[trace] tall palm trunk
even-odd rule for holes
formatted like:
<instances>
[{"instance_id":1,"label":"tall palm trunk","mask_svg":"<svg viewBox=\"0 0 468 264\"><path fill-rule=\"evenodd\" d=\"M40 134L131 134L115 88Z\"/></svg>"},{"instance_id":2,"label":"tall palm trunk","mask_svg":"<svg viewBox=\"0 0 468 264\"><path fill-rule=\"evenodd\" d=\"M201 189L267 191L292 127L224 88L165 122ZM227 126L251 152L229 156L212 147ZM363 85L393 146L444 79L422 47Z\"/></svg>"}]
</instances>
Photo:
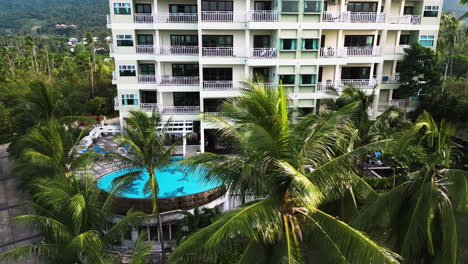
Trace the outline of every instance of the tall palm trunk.
<instances>
[{"instance_id":1,"label":"tall palm trunk","mask_svg":"<svg viewBox=\"0 0 468 264\"><path fill-rule=\"evenodd\" d=\"M163 231L163 227L161 219L160 211L159 211L157 198L158 194L158 189L159 191L158 185L156 180L156 176L154 172L154 168L151 168L149 174L150 172L151 187L152 191L153 203L153 214L156 214L158 219L159 231L159 238L161 246L161 252L162 256L161 260L163 264L165 263L165 248Z\"/></svg>"}]
</instances>

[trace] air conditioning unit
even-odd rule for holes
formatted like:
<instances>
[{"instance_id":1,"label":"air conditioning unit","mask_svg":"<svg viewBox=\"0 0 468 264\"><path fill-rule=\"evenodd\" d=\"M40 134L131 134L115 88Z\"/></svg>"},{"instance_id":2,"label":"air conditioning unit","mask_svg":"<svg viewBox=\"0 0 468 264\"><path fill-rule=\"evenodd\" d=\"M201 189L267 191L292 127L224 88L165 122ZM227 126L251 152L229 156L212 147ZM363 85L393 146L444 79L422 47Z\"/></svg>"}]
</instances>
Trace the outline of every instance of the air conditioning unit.
<instances>
[{"instance_id":1,"label":"air conditioning unit","mask_svg":"<svg viewBox=\"0 0 468 264\"><path fill-rule=\"evenodd\" d=\"M331 5L336 5L337 1L338 0L328 0L328 4Z\"/></svg>"}]
</instances>

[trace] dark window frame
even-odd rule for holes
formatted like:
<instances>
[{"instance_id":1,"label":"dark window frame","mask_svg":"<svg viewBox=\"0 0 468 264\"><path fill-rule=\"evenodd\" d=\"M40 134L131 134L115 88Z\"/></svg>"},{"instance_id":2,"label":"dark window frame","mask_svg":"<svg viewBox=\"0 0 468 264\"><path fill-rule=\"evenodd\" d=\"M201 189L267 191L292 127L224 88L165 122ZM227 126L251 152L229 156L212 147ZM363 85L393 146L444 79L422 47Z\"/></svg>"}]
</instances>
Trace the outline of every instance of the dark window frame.
<instances>
[{"instance_id":1,"label":"dark window frame","mask_svg":"<svg viewBox=\"0 0 468 264\"><path fill-rule=\"evenodd\" d=\"M347 11L352 12L358 12L356 13L365 12L373 13L377 12L377 10L378 2L348 2L347 9Z\"/></svg>"},{"instance_id":2,"label":"dark window frame","mask_svg":"<svg viewBox=\"0 0 468 264\"><path fill-rule=\"evenodd\" d=\"M280 74L279 77L280 83L283 85L295 85L295 80L296 78L295 74Z\"/></svg>"}]
</instances>

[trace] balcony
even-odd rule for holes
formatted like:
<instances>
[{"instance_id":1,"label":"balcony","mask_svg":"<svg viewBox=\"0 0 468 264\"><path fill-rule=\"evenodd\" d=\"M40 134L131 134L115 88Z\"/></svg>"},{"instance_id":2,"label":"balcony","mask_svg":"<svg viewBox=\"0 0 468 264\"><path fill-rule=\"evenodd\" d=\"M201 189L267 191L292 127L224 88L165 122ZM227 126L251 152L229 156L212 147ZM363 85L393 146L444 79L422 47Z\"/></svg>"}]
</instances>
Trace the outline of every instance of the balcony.
<instances>
[{"instance_id":1,"label":"balcony","mask_svg":"<svg viewBox=\"0 0 468 264\"><path fill-rule=\"evenodd\" d=\"M276 10L264 10L262 11L250 11L248 15L250 23L251 22L277 22L279 19L278 11Z\"/></svg>"},{"instance_id":2,"label":"balcony","mask_svg":"<svg viewBox=\"0 0 468 264\"><path fill-rule=\"evenodd\" d=\"M135 14L134 15L134 23L154 23L154 16L152 14L142 13L137 13Z\"/></svg>"},{"instance_id":3,"label":"balcony","mask_svg":"<svg viewBox=\"0 0 468 264\"><path fill-rule=\"evenodd\" d=\"M411 15L406 15L402 16L393 16L389 17L388 22L394 24L412 24L419 25L421 22L421 16Z\"/></svg>"},{"instance_id":4,"label":"balcony","mask_svg":"<svg viewBox=\"0 0 468 264\"><path fill-rule=\"evenodd\" d=\"M115 46L113 44L109 44L109 54L112 58L115 54Z\"/></svg>"},{"instance_id":5,"label":"balcony","mask_svg":"<svg viewBox=\"0 0 468 264\"><path fill-rule=\"evenodd\" d=\"M199 77L197 76L161 76L159 83L160 86L198 86L199 84Z\"/></svg>"},{"instance_id":6,"label":"balcony","mask_svg":"<svg viewBox=\"0 0 468 264\"><path fill-rule=\"evenodd\" d=\"M198 47L196 46L179 46L159 47L159 48L153 45L137 45L136 48L136 53L139 54L143 54L164 55L198 55Z\"/></svg>"},{"instance_id":7,"label":"balcony","mask_svg":"<svg viewBox=\"0 0 468 264\"><path fill-rule=\"evenodd\" d=\"M202 21L205 22L245 22L246 20L245 14L235 13L232 11L203 11L202 14Z\"/></svg>"},{"instance_id":8,"label":"balcony","mask_svg":"<svg viewBox=\"0 0 468 264\"><path fill-rule=\"evenodd\" d=\"M396 107L404 109L406 109L407 105L406 99L394 99L387 103L380 103L378 106L378 111L380 112L384 112L389 108L393 106Z\"/></svg>"},{"instance_id":9,"label":"balcony","mask_svg":"<svg viewBox=\"0 0 468 264\"><path fill-rule=\"evenodd\" d=\"M111 15L109 14L106 15L107 23L109 26L112 22Z\"/></svg>"},{"instance_id":10,"label":"balcony","mask_svg":"<svg viewBox=\"0 0 468 264\"><path fill-rule=\"evenodd\" d=\"M203 56L210 57L243 57L244 55L243 53L244 49L235 49L231 47L205 47L201 50L203 50Z\"/></svg>"},{"instance_id":11,"label":"balcony","mask_svg":"<svg viewBox=\"0 0 468 264\"><path fill-rule=\"evenodd\" d=\"M326 47L320 48L320 56L323 58L332 58L355 57L380 56L380 47L363 47L357 46L355 47L339 47L341 48Z\"/></svg>"},{"instance_id":12,"label":"balcony","mask_svg":"<svg viewBox=\"0 0 468 264\"><path fill-rule=\"evenodd\" d=\"M398 45L394 46L388 46L384 47L384 54L387 55L404 55L405 53L405 49L410 48L410 45Z\"/></svg>"},{"instance_id":13,"label":"balcony","mask_svg":"<svg viewBox=\"0 0 468 264\"><path fill-rule=\"evenodd\" d=\"M250 50L250 54L249 57L254 58L276 58L277 56L277 49L275 48L254 48Z\"/></svg>"},{"instance_id":14,"label":"balcony","mask_svg":"<svg viewBox=\"0 0 468 264\"><path fill-rule=\"evenodd\" d=\"M235 90L233 87L233 81L231 80L228 80L224 81L204 81L203 84L203 90L206 91L222 91Z\"/></svg>"},{"instance_id":15,"label":"balcony","mask_svg":"<svg viewBox=\"0 0 468 264\"><path fill-rule=\"evenodd\" d=\"M399 83L400 78L400 74L398 73L396 73L392 75L391 76L387 75L382 76L382 84L395 84Z\"/></svg>"},{"instance_id":16,"label":"balcony","mask_svg":"<svg viewBox=\"0 0 468 264\"><path fill-rule=\"evenodd\" d=\"M158 104L154 103L141 103L140 105L140 109L144 111L151 112L154 110L158 111Z\"/></svg>"},{"instance_id":17,"label":"balcony","mask_svg":"<svg viewBox=\"0 0 468 264\"><path fill-rule=\"evenodd\" d=\"M157 82L157 80L156 75L139 75L138 78L138 83L147 84L156 84Z\"/></svg>"},{"instance_id":18,"label":"balcony","mask_svg":"<svg viewBox=\"0 0 468 264\"><path fill-rule=\"evenodd\" d=\"M177 115L190 114L199 114L200 112L200 106L159 106L159 111L163 114Z\"/></svg>"},{"instance_id":19,"label":"balcony","mask_svg":"<svg viewBox=\"0 0 468 264\"><path fill-rule=\"evenodd\" d=\"M197 13L159 13L157 17L157 22L162 23L198 23L198 17Z\"/></svg>"},{"instance_id":20,"label":"balcony","mask_svg":"<svg viewBox=\"0 0 468 264\"><path fill-rule=\"evenodd\" d=\"M385 14L381 13L369 12L352 12L346 11L348 12L323 12L322 22L338 22L359 23L385 23Z\"/></svg>"},{"instance_id":21,"label":"balcony","mask_svg":"<svg viewBox=\"0 0 468 264\"><path fill-rule=\"evenodd\" d=\"M343 90L346 86L351 86L356 88L365 89L372 89L376 86L376 81L373 79L341 79L343 80L338 80L335 82L321 82L317 83L316 88L316 92L318 93L331 92L336 91L334 92L339 92Z\"/></svg>"}]
</instances>

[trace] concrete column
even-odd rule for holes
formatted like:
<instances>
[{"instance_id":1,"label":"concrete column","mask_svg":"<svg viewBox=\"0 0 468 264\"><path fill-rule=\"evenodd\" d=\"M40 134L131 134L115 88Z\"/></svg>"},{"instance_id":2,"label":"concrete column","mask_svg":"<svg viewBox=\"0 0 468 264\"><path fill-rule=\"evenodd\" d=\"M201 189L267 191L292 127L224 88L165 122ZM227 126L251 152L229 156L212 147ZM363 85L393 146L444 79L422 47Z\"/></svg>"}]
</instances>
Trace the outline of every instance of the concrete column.
<instances>
[{"instance_id":1,"label":"concrete column","mask_svg":"<svg viewBox=\"0 0 468 264\"><path fill-rule=\"evenodd\" d=\"M380 14L381 13L382 1L384 0L378 0L377 9L377 14Z\"/></svg>"},{"instance_id":2,"label":"concrete column","mask_svg":"<svg viewBox=\"0 0 468 264\"><path fill-rule=\"evenodd\" d=\"M375 90L375 93L373 103L373 109L372 116L373 118L377 117L378 113L378 108L380 92L380 86L379 88L382 79L383 65L384 64L383 61L382 62L377 64L377 86Z\"/></svg>"},{"instance_id":3,"label":"concrete column","mask_svg":"<svg viewBox=\"0 0 468 264\"><path fill-rule=\"evenodd\" d=\"M187 142L185 130L185 126L184 124L183 141L183 157L186 157L187 151L186 152Z\"/></svg>"},{"instance_id":4,"label":"concrete column","mask_svg":"<svg viewBox=\"0 0 468 264\"><path fill-rule=\"evenodd\" d=\"M153 17L156 18L156 16L157 16L159 12L158 7L158 0L154 0L153 3L153 10L154 14L153 12Z\"/></svg>"},{"instance_id":5,"label":"concrete column","mask_svg":"<svg viewBox=\"0 0 468 264\"><path fill-rule=\"evenodd\" d=\"M339 65L335 65L334 80L335 84L340 80L341 76L340 71L340 67Z\"/></svg>"},{"instance_id":6,"label":"concrete column","mask_svg":"<svg viewBox=\"0 0 468 264\"><path fill-rule=\"evenodd\" d=\"M391 0L385 0L385 4L384 8L385 20L383 21L388 22L390 17L391 4Z\"/></svg>"},{"instance_id":7,"label":"concrete column","mask_svg":"<svg viewBox=\"0 0 468 264\"><path fill-rule=\"evenodd\" d=\"M346 8L346 3L345 5L346 1L345 0L341 0L340 3L340 12L344 12L347 11Z\"/></svg>"},{"instance_id":8,"label":"concrete column","mask_svg":"<svg viewBox=\"0 0 468 264\"><path fill-rule=\"evenodd\" d=\"M136 228L132 228L131 233L131 239L134 243L138 238L138 234L139 236L138 230Z\"/></svg>"},{"instance_id":9,"label":"concrete column","mask_svg":"<svg viewBox=\"0 0 468 264\"><path fill-rule=\"evenodd\" d=\"M405 2L407 1L403 0L401 2L400 10L399 14L400 12L400 16L403 16L404 12L404 10Z\"/></svg>"},{"instance_id":10,"label":"concrete column","mask_svg":"<svg viewBox=\"0 0 468 264\"><path fill-rule=\"evenodd\" d=\"M380 56L382 56L384 52L384 47L385 47L388 34L388 30L387 29L383 29L385 30L382 30L380 37L380 45L381 49L380 54L381 52Z\"/></svg>"},{"instance_id":11,"label":"concrete column","mask_svg":"<svg viewBox=\"0 0 468 264\"><path fill-rule=\"evenodd\" d=\"M248 54L245 54L247 59L247 61L250 56L251 48L250 42L251 44L250 37L250 33L249 29L246 29L245 32L245 42L244 47L245 45L245 52ZM245 63L245 79L251 77L249 73L249 68L248 63ZM250 5L250 1L248 0L247 1L248 5ZM239 47L234 47L237 48L241 48Z\"/></svg>"},{"instance_id":12,"label":"concrete column","mask_svg":"<svg viewBox=\"0 0 468 264\"><path fill-rule=\"evenodd\" d=\"M201 120L200 125L200 150L203 154L205 151L205 139L204 134L205 136L204 127L204 122L205 121Z\"/></svg>"},{"instance_id":13,"label":"concrete column","mask_svg":"<svg viewBox=\"0 0 468 264\"><path fill-rule=\"evenodd\" d=\"M169 240L172 240L172 224L168 224L169 236Z\"/></svg>"}]
</instances>

